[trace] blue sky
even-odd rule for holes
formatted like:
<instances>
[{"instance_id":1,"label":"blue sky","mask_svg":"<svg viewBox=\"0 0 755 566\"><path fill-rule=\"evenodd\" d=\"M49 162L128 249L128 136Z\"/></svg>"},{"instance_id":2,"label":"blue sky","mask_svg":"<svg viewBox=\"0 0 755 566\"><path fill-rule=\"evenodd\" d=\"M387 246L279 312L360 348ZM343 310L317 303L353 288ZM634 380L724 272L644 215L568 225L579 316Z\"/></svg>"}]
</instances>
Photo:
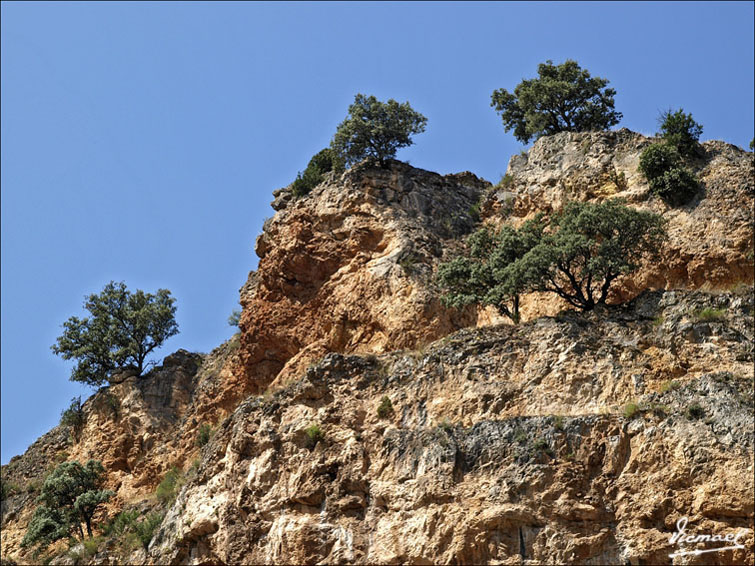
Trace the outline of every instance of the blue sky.
<instances>
[{"instance_id":1,"label":"blue sky","mask_svg":"<svg viewBox=\"0 0 755 566\"><path fill-rule=\"evenodd\" d=\"M409 102L429 119L427 130L397 156L416 166L444 173L469 170L494 182L504 173L509 157L522 149L490 106L491 91L533 76L540 61L573 58L594 75L608 78L617 91L616 106L625 116L619 127L652 134L661 109L683 107L704 125L703 139L721 139L745 147L753 136L753 3L264 3L63 3L2 2L2 141L1 162L2 218L2 460L3 464L56 424L72 396L92 391L68 381L71 365L49 351L65 319L81 312L82 299L112 279L149 292L165 286L176 296L181 333L169 340L157 356L161 357L179 348L208 352L233 333L225 320L237 305L238 290L257 261L252 247L265 217L270 216L271 191L289 183L315 152L326 146L357 92Z\"/></svg>"}]
</instances>

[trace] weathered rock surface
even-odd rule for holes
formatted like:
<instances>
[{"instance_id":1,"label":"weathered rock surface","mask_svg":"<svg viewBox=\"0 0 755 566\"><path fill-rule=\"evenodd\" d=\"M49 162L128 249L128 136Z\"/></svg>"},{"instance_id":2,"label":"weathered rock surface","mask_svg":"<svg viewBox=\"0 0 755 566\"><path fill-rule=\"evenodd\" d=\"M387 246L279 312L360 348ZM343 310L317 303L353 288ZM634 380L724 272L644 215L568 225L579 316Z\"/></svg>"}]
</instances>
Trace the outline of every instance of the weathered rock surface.
<instances>
[{"instance_id":1,"label":"weathered rock surface","mask_svg":"<svg viewBox=\"0 0 755 566\"><path fill-rule=\"evenodd\" d=\"M753 562L753 205L755 201L752 154L721 142L704 142L705 154L692 164L705 190L687 207L671 209L652 195L636 169L640 151L653 140L622 130L608 133L561 134L539 140L527 156L511 158L506 186L499 190L469 173L442 176L392 161L385 168L364 162L339 177L331 174L307 196L296 200L287 188L275 191L275 214L256 243L260 264L242 289L241 333L206 356L179 351L142 379L124 374L85 403L87 422L80 441L72 444L67 430L56 427L1 470L3 483L15 486L2 505L2 558L30 564L40 561L19 547L44 475L58 460L102 459L116 497L96 520L100 523L126 507L167 513L148 550L125 551L115 540L103 541L93 556L74 558L62 542L52 563L360 563L671 564L669 539L680 516L688 516L690 532L727 534L744 528L744 550L674 558L673 564L737 564ZM479 200L484 221L519 223L539 211L556 210L569 199L596 200L615 196L668 217L670 236L660 261L617 283L613 303L633 302L576 314L552 297L532 294L523 301L526 324L511 327L486 311L451 312L442 306L432 279L437 262L458 250L460 238L475 228ZM172 465L183 471L185 484L174 503L165 508L154 496L155 487ZM199 449L196 434L201 424L215 425L211 442ZM314 445L306 430L318 425L324 437ZM392 407L382 419L376 411L386 396Z\"/></svg>"},{"instance_id":2,"label":"weathered rock surface","mask_svg":"<svg viewBox=\"0 0 755 566\"><path fill-rule=\"evenodd\" d=\"M225 422L204 454L200 473L182 492L149 551L156 563L392 563L669 564L669 539L679 518L686 515L697 530L726 533L745 528L747 548L715 558L725 564L752 562L753 502L752 296L672 292L645 294L630 305L582 315L574 313L520 325L461 331L433 344L424 352L393 353L377 357L329 355L294 383L269 398L250 398ZM685 330L701 307L721 308L725 313L699 341ZM324 434L313 450L308 446L306 429L316 423ZM386 395L394 408L389 418L380 419L376 410ZM637 413L623 417L623 404L635 401ZM700 405L702 416L689 416L692 405Z\"/></svg>"},{"instance_id":3,"label":"weathered rock surface","mask_svg":"<svg viewBox=\"0 0 755 566\"><path fill-rule=\"evenodd\" d=\"M538 139L527 154L512 157L509 163L505 188L492 192L482 207L490 219L517 224L539 212L559 211L568 200L598 201L610 198L623 198L632 206L660 213L668 220L669 239L661 249L659 259L645 265L639 272L617 281L608 302L618 303L627 301L646 289L702 288L713 289L728 289L740 283L752 284L755 271L753 239L755 192L755 176L752 153L721 141L703 142L700 156L687 163L697 176L702 187L697 197L686 206L672 208L651 193L644 177L638 170L641 151L657 140L624 129L613 132L563 133ZM555 297L531 297L523 309L529 318L546 312L553 314L566 305Z\"/></svg>"},{"instance_id":4,"label":"weathered rock surface","mask_svg":"<svg viewBox=\"0 0 755 566\"><path fill-rule=\"evenodd\" d=\"M229 392L237 402L242 392L260 392L277 376L279 384L289 380L327 352L379 352L426 343L474 321L442 307L431 280L432 267L452 243L472 229L475 221L469 211L489 184L469 173L441 176L393 160L384 168L364 161L337 178L332 174L307 196L294 200L286 189L278 192L273 206L278 210L258 239L256 249L261 261L241 293L242 313L240 354L243 367L238 386Z\"/></svg>"}]
</instances>

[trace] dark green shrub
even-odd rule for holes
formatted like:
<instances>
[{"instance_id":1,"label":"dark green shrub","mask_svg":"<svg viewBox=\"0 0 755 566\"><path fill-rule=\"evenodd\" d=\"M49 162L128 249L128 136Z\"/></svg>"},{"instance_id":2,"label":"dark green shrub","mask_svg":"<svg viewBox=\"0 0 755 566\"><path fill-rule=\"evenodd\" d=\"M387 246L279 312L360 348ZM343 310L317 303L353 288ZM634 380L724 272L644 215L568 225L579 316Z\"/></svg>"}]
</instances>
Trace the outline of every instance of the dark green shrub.
<instances>
[{"instance_id":1,"label":"dark green shrub","mask_svg":"<svg viewBox=\"0 0 755 566\"><path fill-rule=\"evenodd\" d=\"M381 398L381 402L377 410L378 417L382 419L387 418L392 415L394 411L391 400L387 395Z\"/></svg>"},{"instance_id":2,"label":"dark green shrub","mask_svg":"<svg viewBox=\"0 0 755 566\"><path fill-rule=\"evenodd\" d=\"M667 171L673 168L679 167L681 161L681 157L679 153L672 145L665 143L654 143L645 148L641 153L639 163L639 170L646 178L650 182L654 179L661 177Z\"/></svg>"},{"instance_id":3,"label":"dark green shrub","mask_svg":"<svg viewBox=\"0 0 755 566\"><path fill-rule=\"evenodd\" d=\"M165 505L172 504L181 488L183 484L183 477L180 471L177 467L173 466L166 474L156 489L156 495L159 501Z\"/></svg>"},{"instance_id":4,"label":"dark green shrub","mask_svg":"<svg viewBox=\"0 0 755 566\"><path fill-rule=\"evenodd\" d=\"M641 153L639 168L648 181L652 193L656 194L669 204L675 206L685 204L693 199L699 189L698 181L691 171L683 167L681 156L678 150L669 143L657 143L649 146Z\"/></svg>"},{"instance_id":5,"label":"dark green shrub","mask_svg":"<svg viewBox=\"0 0 755 566\"><path fill-rule=\"evenodd\" d=\"M301 197L307 194L322 181L322 172L315 167L311 168L309 167L302 173L300 172L297 176L296 180L291 184L292 193L297 197Z\"/></svg>"},{"instance_id":6,"label":"dark green shrub","mask_svg":"<svg viewBox=\"0 0 755 566\"><path fill-rule=\"evenodd\" d=\"M691 405L687 408L686 415L689 420L698 420L702 418L705 413L703 408L698 404L696 403Z\"/></svg>"},{"instance_id":7,"label":"dark green shrub","mask_svg":"<svg viewBox=\"0 0 755 566\"><path fill-rule=\"evenodd\" d=\"M70 406L61 413L60 425L67 427L71 430L71 435L74 441L78 442L84 427L86 420L82 406L80 395L79 397L72 398Z\"/></svg>"},{"instance_id":8,"label":"dark green shrub","mask_svg":"<svg viewBox=\"0 0 755 566\"><path fill-rule=\"evenodd\" d=\"M204 423L200 425L198 430L198 434L196 443L200 448L206 445L209 441L212 435L212 428L208 423Z\"/></svg>"},{"instance_id":9,"label":"dark green shrub","mask_svg":"<svg viewBox=\"0 0 755 566\"><path fill-rule=\"evenodd\" d=\"M699 148L698 140L703 131L703 127L693 119L691 114L685 114L681 108L674 113L669 109L662 113L659 122L661 131L660 134L666 141L677 149L682 156L691 157L697 153Z\"/></svg>"},{"instance_id":10,"label":"dark green shrub","mask_svg":"<svg viewBox=\"0 0 755 566\"><path fill-rule=\"evenodd\" d=\"M310 168L316 168L322 173L326 173L332 171L339 173L344 170L344 160L331 148L325 148L312 157L307 167Z\"/></svg>"},{"instance_id":11,"label":"dark green shrub","mask_svg":"<svg viewBox=\"0 0 755 566\"><path fill-rule=\"evenodd\" d=\"M650 185L651 191L659 196L671 206L678 206L686 204L692 200L699 191L699 185L695 176L689 169L685 168L676 167L668 170L661 176L650 181Z\"/></svg>"},{"instance_id":12,"label":"dark green shrub","mask_svg":"<svg viewBox=\"0 0 755 566\"><path fill-rule=\"evenodd\" d=\"M324 433L321 428L318 424L314 424L304 430L307 438L307 445L310 449L314 449L318 442L324 441Z\"/></svg>"}]
</instances>

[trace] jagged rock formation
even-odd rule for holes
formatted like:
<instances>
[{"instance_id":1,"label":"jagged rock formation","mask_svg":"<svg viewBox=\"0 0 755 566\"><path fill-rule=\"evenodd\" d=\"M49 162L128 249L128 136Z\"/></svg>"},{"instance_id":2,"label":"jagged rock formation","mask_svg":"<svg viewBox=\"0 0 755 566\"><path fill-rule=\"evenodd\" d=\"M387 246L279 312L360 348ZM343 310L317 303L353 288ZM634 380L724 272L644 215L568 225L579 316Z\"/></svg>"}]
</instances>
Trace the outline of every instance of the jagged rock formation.
<instances>
[{"instance_id":1,"label":"jagged rock formation","mask_svg":"<svg viewBox=\"0 0 755 566\"><path fill-rule=\"evenodd\" d=\"M659 260L645 265L639 272L619 280L613 287L609 302L618 303L627 301L648 288L688 288L727 289L739 283L752 284L755 261L753 254L753 201L755 189L752 154L722 141L703 142L700 156L688 163L703 185L698 197L685 206L672 208L651 193L644 177L638 170L639 158L643 149L657 140L624 129L613 132L563 133L539 139L527 154L512 157L509 163L505 187L492 193L482 207L491 219L517 224L539 212L558 210L569 200L594 201L610 198L623 198L631 205L663 214L668 221L669 238L661 250ZM551 297L539 297L534 308L531 300L523 309L529 317L560 311L566 304Z\"/></svg>"},{"instance_id":2,"label":"jagged rock formation","mask_svg":"<svg viewBox=\"0 0 755 566\"><path fill-rule=\"evenodd\" d=\"M752 296L669 293L646 294L629 307L542 319L520 326L461 331L423 351L373 357L328 355L295 383L270 398L249 398L222 427L203 456L202 472L185 488L163 525L151 553L157 563L511 563L664 564L669 553L668 536L680 516L687 515L699 528L719 532L743 528L752 542L753 493ZM727 311L723 321L694 323L697 309L712 305ZM305 430L314 423L322 427L324 439L310 450ZM383 420L376 411L384 395L391 399L393 413ZM619 403L636 398L638 413L625 419ZM669 365L684 367L677 385L670 386ZM751 550L728 556L739 562L753 559ZM697 403L705 416L687 416Z\"/></svg>"},{"instance_id":3,"label":"jagged rock formation","mask_svg":"<svg viewBox=\"0 0 755 566\"><path fill-rule=\"evenodd\" d=\"M85 403L87 422L80 442L70 443L67 431L57 427L2 469L2 478L17 487L2 505L2 556L24 563L36 560L19 548L41 479L54 460L100 458L109 472L108 486L117 494L99 521L123 508L159 509L153 490L171 465L183 469L186 483L146 552L104 541L90 563L492 563L671 564L669 538L679 517L688 516L696 532L726 533L745 528L745 550L678 559L674 563L753 563L753 518L753 205L755 198L752 155L722 142L708 142L695 166L705 191L688 206L671 210L651 194L636 169L640 151L650 140L622 129L617 132L558 135L540 139L526 157L512 157L505 186L494 187L469 173L441 176L393 161L385 169L364 162L338 177L332 174L305 198L295 199L288 189L276 190L275 213L258 240L259 267L242 289L241 333L206 356L179 351L143 379L125 375ZM432 276L439 260L453 254L461 237L475 228L478 200L484 221L519 223L537 212L557 209L570 199L599 199L616 196L666 215L671 236L660 261L619 282L612 302L634 301L584 314L566 311L556 298L534 294L524 298L525 325L505 325L488 311L449 311L440 304ZM203 449L196 446L197 431L201 424L216 424L214 437ZM317 424L324 435L314 446L305 429ZM74 563L62 544L53 563ZM393 408L377 415L384 396Z\"/></svg>"}]
</instances>

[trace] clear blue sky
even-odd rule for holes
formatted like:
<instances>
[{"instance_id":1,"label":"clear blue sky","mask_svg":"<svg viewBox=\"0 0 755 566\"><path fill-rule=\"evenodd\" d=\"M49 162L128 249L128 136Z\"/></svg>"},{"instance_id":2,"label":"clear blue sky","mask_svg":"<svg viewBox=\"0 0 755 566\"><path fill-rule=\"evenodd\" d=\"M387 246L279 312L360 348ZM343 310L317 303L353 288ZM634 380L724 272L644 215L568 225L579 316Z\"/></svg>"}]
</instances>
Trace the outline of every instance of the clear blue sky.
<instances>
[{"instance_id":1,"label":"clear blue sky","mask_svg":"<svg viewBox=\"0 0 755 566\"><path fill-rule=\"evenodd\" d=\"M109 280L123 280L133 289L170 288L177 299L180 334L168 340L158 357L180 348L207 352L233 334L225 319L237 305L238 290L257 261L252 248L264 218L271 215L271 191L289 183L315 152L326 146L357 92L406 101L429 118L427 130L397 156L417 166L443 173L470 170L494 182L505 170L509 157L522 149L489 105L491 92L535 75L538 62L573 58L596 75L606 77L617 91L616 108L625 114L621 126L647 133L654 133L659 110L681 106L705 126L703 139L719 138L746 147L753 135L753 3L314 3L62 3L2 2L2 460L3 464L56 424L70 397L91 391L67 381L71 366L49 351L63 321L80 311L84 295L100 291Z\"/></svg>"}]
</instances>

